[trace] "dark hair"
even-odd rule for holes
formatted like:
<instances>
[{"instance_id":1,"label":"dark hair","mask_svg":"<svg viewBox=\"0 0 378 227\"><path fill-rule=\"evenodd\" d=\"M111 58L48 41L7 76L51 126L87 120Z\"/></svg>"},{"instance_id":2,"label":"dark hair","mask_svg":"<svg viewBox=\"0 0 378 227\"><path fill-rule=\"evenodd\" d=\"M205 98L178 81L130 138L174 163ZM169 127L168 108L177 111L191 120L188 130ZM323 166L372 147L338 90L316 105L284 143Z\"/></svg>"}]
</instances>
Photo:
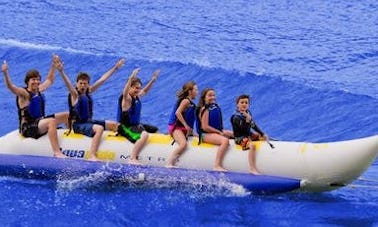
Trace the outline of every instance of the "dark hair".
<instances>
[{"instance_id":1,"label":"dark hair","mask_svg":"<svg viewBox=\"0 0 378 227\"><path fill-rule=\"evenodd\" d=\"M87 80L89 84L90 80L90 77L88 73L84 72L79 72L77 76L76 81L77 82L80 80Z\"/></svg>"},{"instance_id":2,"label":"dark hair","mask_svg":"<svg viewBox=\"0 0 378 227\"><path fill-rule=\"evenodd\" d=\"M141 79L137 77L136 77L132 79L130 85L131 87L136 85L138 82L141 86L142 84Z\"/></svg>"},{"instance_id":3,"label":"dark hair","mask_svg":"<svg viewBox=\"0 0 378 227\"><path fill-rule=\"evenodd\" d=\"M238 96L236 100L236 105L238 103L240 99L246 99L250 100L250 96L246 94L241 94L243 95Z\"/></svg>"},{"instance_id":4,"label":"dark hair","mask_svg":"<svg viewBox=\"0 0 378 227\"><path fill-rule=\"evenodd\" d=\"M181 90L177 92L177 96L179 100L183 99L189 95L189 91L193 90L193 89L196 84L194 81L189 81L187 82L183 85Z\"/></svg>"},{"instance_id":5,"label":"dark hair","mask_svg":"<svg viewBox=\"0 0 378 227\"><path fill-rule=\"evenodd\" d=\"M205 88L202 92L199 100L198 107L200 108L204 106L205 104L205 98L206 94L210 91L214 91L214 89L212 88Z\"/></svg>"},{"instance_id":6,"label":"dark hair","mask_svg":"<svg viewBox=\"0 0 378 227\"><path fill-rule=\"evenodd\" d=\"M32 69L30 70L26 73L26 75L24 81L27 86L29 81L32 78L37 78L41 79L41 77L39 73L36 69Z\"/></svg>"}]
</instances>

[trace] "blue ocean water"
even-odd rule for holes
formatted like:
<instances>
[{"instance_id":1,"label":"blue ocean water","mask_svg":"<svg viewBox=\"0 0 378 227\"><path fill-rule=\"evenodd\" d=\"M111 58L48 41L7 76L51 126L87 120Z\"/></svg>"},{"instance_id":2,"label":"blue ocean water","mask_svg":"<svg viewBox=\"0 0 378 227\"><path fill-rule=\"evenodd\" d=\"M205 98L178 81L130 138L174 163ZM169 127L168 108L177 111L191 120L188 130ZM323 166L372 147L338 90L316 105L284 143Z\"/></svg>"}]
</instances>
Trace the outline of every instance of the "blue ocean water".
<instances>
[{"instance_id":1,"label":"blue ocean water","mask_svg":"<svg viewBox=\"0 0 378 227\"><path fill-rule=\"evenodd\" d=\"M235 109L235 97L244 92L252 95L252 111L260 127L272 137L284 140L322 142L350 139L378 134L378 25L377 2L369 0L360 2L311 0L306 2L286 1L190 1L186 2L166 1L105 1L101 0L81 1L0 1L1 24L0 29L0 61L7 60L13 82L21 87L26 70L36 67L43 75L47 74L53 52L59 54L64 61L67 74L73 79L78 71L86 71L96 80L121 57L128 59L125 67L110 78L95 94L95 119L115 119L117 97L133 68L141 67L140 77L146 83L155 69L161 69L161 74L151 91L143 100L142 120L158 126L161 132L167 132L166 126L171 108L175 100L175 92L188 80L195 80L201 90L206 87L215 87L218 102L223 109L225 127L230 128L229 117ZM49 182L0 177L0 224L14 226L34 226L39 225L70 226L75 225L116 226L143 225L174 226L208 225L212 226L291 225L353 225L378 226L378 164L377 159L363 175L349 186L332 192L309 194L283 194L271 196L251 195L238 188L221 185L217 188L206 187L206 183L181 187L159 184L146 187L135 185L108 185L101 176L70 181ZM3 120L0 129L1 136L17 127L15 99L0 80L0 116ZM58 76L53 86L46 92L48 113L67 110L66 89Z\"/></svg>"}]
</instances>

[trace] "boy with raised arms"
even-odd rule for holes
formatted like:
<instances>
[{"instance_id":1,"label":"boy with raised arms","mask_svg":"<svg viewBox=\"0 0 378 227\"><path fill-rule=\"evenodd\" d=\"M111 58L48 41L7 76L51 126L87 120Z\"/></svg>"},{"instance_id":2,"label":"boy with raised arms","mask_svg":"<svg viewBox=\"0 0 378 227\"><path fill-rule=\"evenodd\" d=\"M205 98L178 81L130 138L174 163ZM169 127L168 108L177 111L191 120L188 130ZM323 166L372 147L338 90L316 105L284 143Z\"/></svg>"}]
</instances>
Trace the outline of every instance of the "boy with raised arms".
<instances>
[{"instance_id":1,"label":"boy with raised arms","mask_svg":"<svg viewBox=\"0 0 378 227\"><path fill-rule=\"evenodd\" d=\"M118 133L125 137L134 144L129 163L132 164L142 164L138 159L139 154L145 145L148 139L148 134L143 126L140 121L142 103L141 105L140 97L144 96L150 89L157 78L161 70L156 70L154 71L151 79L143 89L142 86L142 82L137 76L140 70L139 68L135 68L126 83L119 99L119 113L120 125L118 128Z\"/></svg>"},{"instance_id":2,"label":"boy with raised arms","mask_svg":"<svg viewBox=\"0 0 378 227\"><path fill-rule=\"evenodd\" d=\"M93 161L98 161L96 154L99 147L104 130L117 131L118 122L107 120L96 120L92 119L93 115L93 102L91 94L97 90L108 78L124 65L125 61L123 58L119 60L92 85L90 85L90 75L84 72L80 72L77 76L76 83L76 87L74 87L65 73L63 66L63 62L58 58L57 68L61 75L69 91L68 99L69 107L69 112L70 130L73 129L75 133L82 134L92 138L92 142L90 147L88 160Z\"/></svg>"},{"instance_id":3,"label":"boy with raised arms","mask_svg":"<svg viewBox=\"0 0 378 227\"><path fill-rule=\"evenodd\" d=\"M57 125L61 123L67 124L68 112L61 112L46 116L45 113L45 98L42 93L54 83L56 64L58 60L57 56L53 54L52 63L46 79L45 81L41 82L41 77L39 73L36 69L32 69L27 72L24 81L27 87L19 87L13 84L10 78L8 65L5 60L2 66L2 70L7 88L16 95L16 102L18 110L19 122L19 131L24 137L37 139L46 134L47 134L55 157L63 158L67 157L61 151L58 141L57 130Z\"/></svg>"}]
</instances>

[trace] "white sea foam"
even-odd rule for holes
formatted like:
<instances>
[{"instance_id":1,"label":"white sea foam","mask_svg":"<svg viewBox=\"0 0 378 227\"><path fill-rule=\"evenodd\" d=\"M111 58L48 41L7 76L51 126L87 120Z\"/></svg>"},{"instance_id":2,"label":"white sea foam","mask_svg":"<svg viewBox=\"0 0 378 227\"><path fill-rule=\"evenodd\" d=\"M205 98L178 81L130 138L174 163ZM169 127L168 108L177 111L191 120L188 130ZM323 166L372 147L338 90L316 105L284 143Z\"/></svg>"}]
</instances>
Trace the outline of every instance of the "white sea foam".
<instances>
[{"instance_id":1,"label":"white sea foam","mask_svg":"<svg viewBox=\"0 0 378 227\"><path fill-rule=\"evenodd\" d=\"M0 39L0 45L3 45L13 47L18 47L26 49L36 49L40 50L59 51L64 51L72 53L85 54L93 55L93 53L87 51L79 50L71 48L67 48L53 45L45 44L39 44L21 41L13 39Z\"/></svg>"}]
</instances>

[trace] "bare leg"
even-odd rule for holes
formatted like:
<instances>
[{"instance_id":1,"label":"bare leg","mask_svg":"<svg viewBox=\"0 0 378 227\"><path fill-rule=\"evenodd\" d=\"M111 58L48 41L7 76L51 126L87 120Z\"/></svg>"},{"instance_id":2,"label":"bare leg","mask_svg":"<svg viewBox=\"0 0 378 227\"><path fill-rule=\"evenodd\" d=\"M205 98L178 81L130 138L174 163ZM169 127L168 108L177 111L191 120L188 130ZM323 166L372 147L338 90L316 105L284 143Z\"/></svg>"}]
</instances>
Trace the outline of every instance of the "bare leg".
<instances>
[{"instance_id":1,"label":"bare leg","mask_svg":"<svg viewBox=\"0 0 378 227\"><path fill-rule=\"evenodd\" d=\"M107 121L109 120L105 121L105 126L106 128L104 129L109 130L115 132L117 132L118 127L119 123L114 121Z\"/></svg>"},{"instance_id":2,"label":"bare leg","mask_svg":"<svg viewBox=\"0 0 378 227\"><path fill-rule=\"evenodd\" d=\"M229 145L229 141L228 139L224 137L222 140L221 144L218 149L217 156L216 154L216 159L215 163L214 170L221 171L227 171L223 166L222 164L224 156Z\"/></svg>"},{"instance_id":3,"label":"bare leg","mask_svg":"<svg viewBox=\"0 0 378 227\"><path fill-rule=\"evenodd\" d=\"M251 142L249 142L250 150L248 156L249 165L250 169L249 172L255 175L260 175L260 174L255 165L256 160L256 156L255 145Z\"/></svg>"},{"instance_id":4,"label":"bare leg","mask_svg":"<svg viewBox=\"0 0 378 227\"><path fill-rule=\"evenodd\" d=\"M90 148L88 160L93 161L100 161L96 156L96 154L98 150L101 140L101 139L104 129L101 125L98 125L94 124L93 127L92 127L95 133L94 137L92 139L91 146Z\"/></svg>"},{"instance_id":5,"label":"bare leg","mask_svg":"<svg viewBox=\"0 0 378 227\"><path fill-rule=\"evenodd\" d=\"M68 127L68 119L69 113L67 112L58 112L60 113L55 113L55 117L56 125L63 124L65 124L66 127Z\"/></svg>"},{"instance_id":6,"label":"bare leg","mask_svg":"<svg viewBox=\"0 0 378 227\"><path fill-rule=\"evenodd\" d=\"M173 152L170 157L166 166L168 168L172 168L176 167L175 164L178 158L185 150L187 146L187 143L186 138L182 130L174 130L173 134L173 138L178 145L178 146Z\"/></svg>"},{"instance_id":7,"label":"bare leg","mask_svg":"<svg viewBox=\"0 0 378 227\"><path fill-rule=\"evenodd\" d=\"M141 151L145 145L148 139L149 134L145 131L144 130L141 134L140 140L139 138L135 143L132 151L131 158L129 162L129 164L141 165L142 163L138 160L138 156Z\"/></svg>"},{"instance_id":8,"label":"bare leg","mask_svg":"<svg viewBox=\"0 0 378 227\"><path fill-rule=\"evenodd\" d=\"M227 150L229 145L229 139L221 135L214 133L206 133L204 136L203 141L209 143L217 145L219 145L219 147L216 156L215 164L213 169L217 171L226 171L228 170L224 168L222 164L224 156Z\"/></svg>"},{"instance_id":9,"label":"bare leg","mask_svg":"<svg viewBox=\"0 0 378 227\"><path fill-rule=\"evenodd\" d=\"M52 149L55 157L64 158L66 158L66 156L61 152L60 147L58 141L57 131L56 127L56 123L54 118L47 118L39 121L38 127L40 133L45 133L47 130L47 132Z\"/></svg>"}]
</instances>

